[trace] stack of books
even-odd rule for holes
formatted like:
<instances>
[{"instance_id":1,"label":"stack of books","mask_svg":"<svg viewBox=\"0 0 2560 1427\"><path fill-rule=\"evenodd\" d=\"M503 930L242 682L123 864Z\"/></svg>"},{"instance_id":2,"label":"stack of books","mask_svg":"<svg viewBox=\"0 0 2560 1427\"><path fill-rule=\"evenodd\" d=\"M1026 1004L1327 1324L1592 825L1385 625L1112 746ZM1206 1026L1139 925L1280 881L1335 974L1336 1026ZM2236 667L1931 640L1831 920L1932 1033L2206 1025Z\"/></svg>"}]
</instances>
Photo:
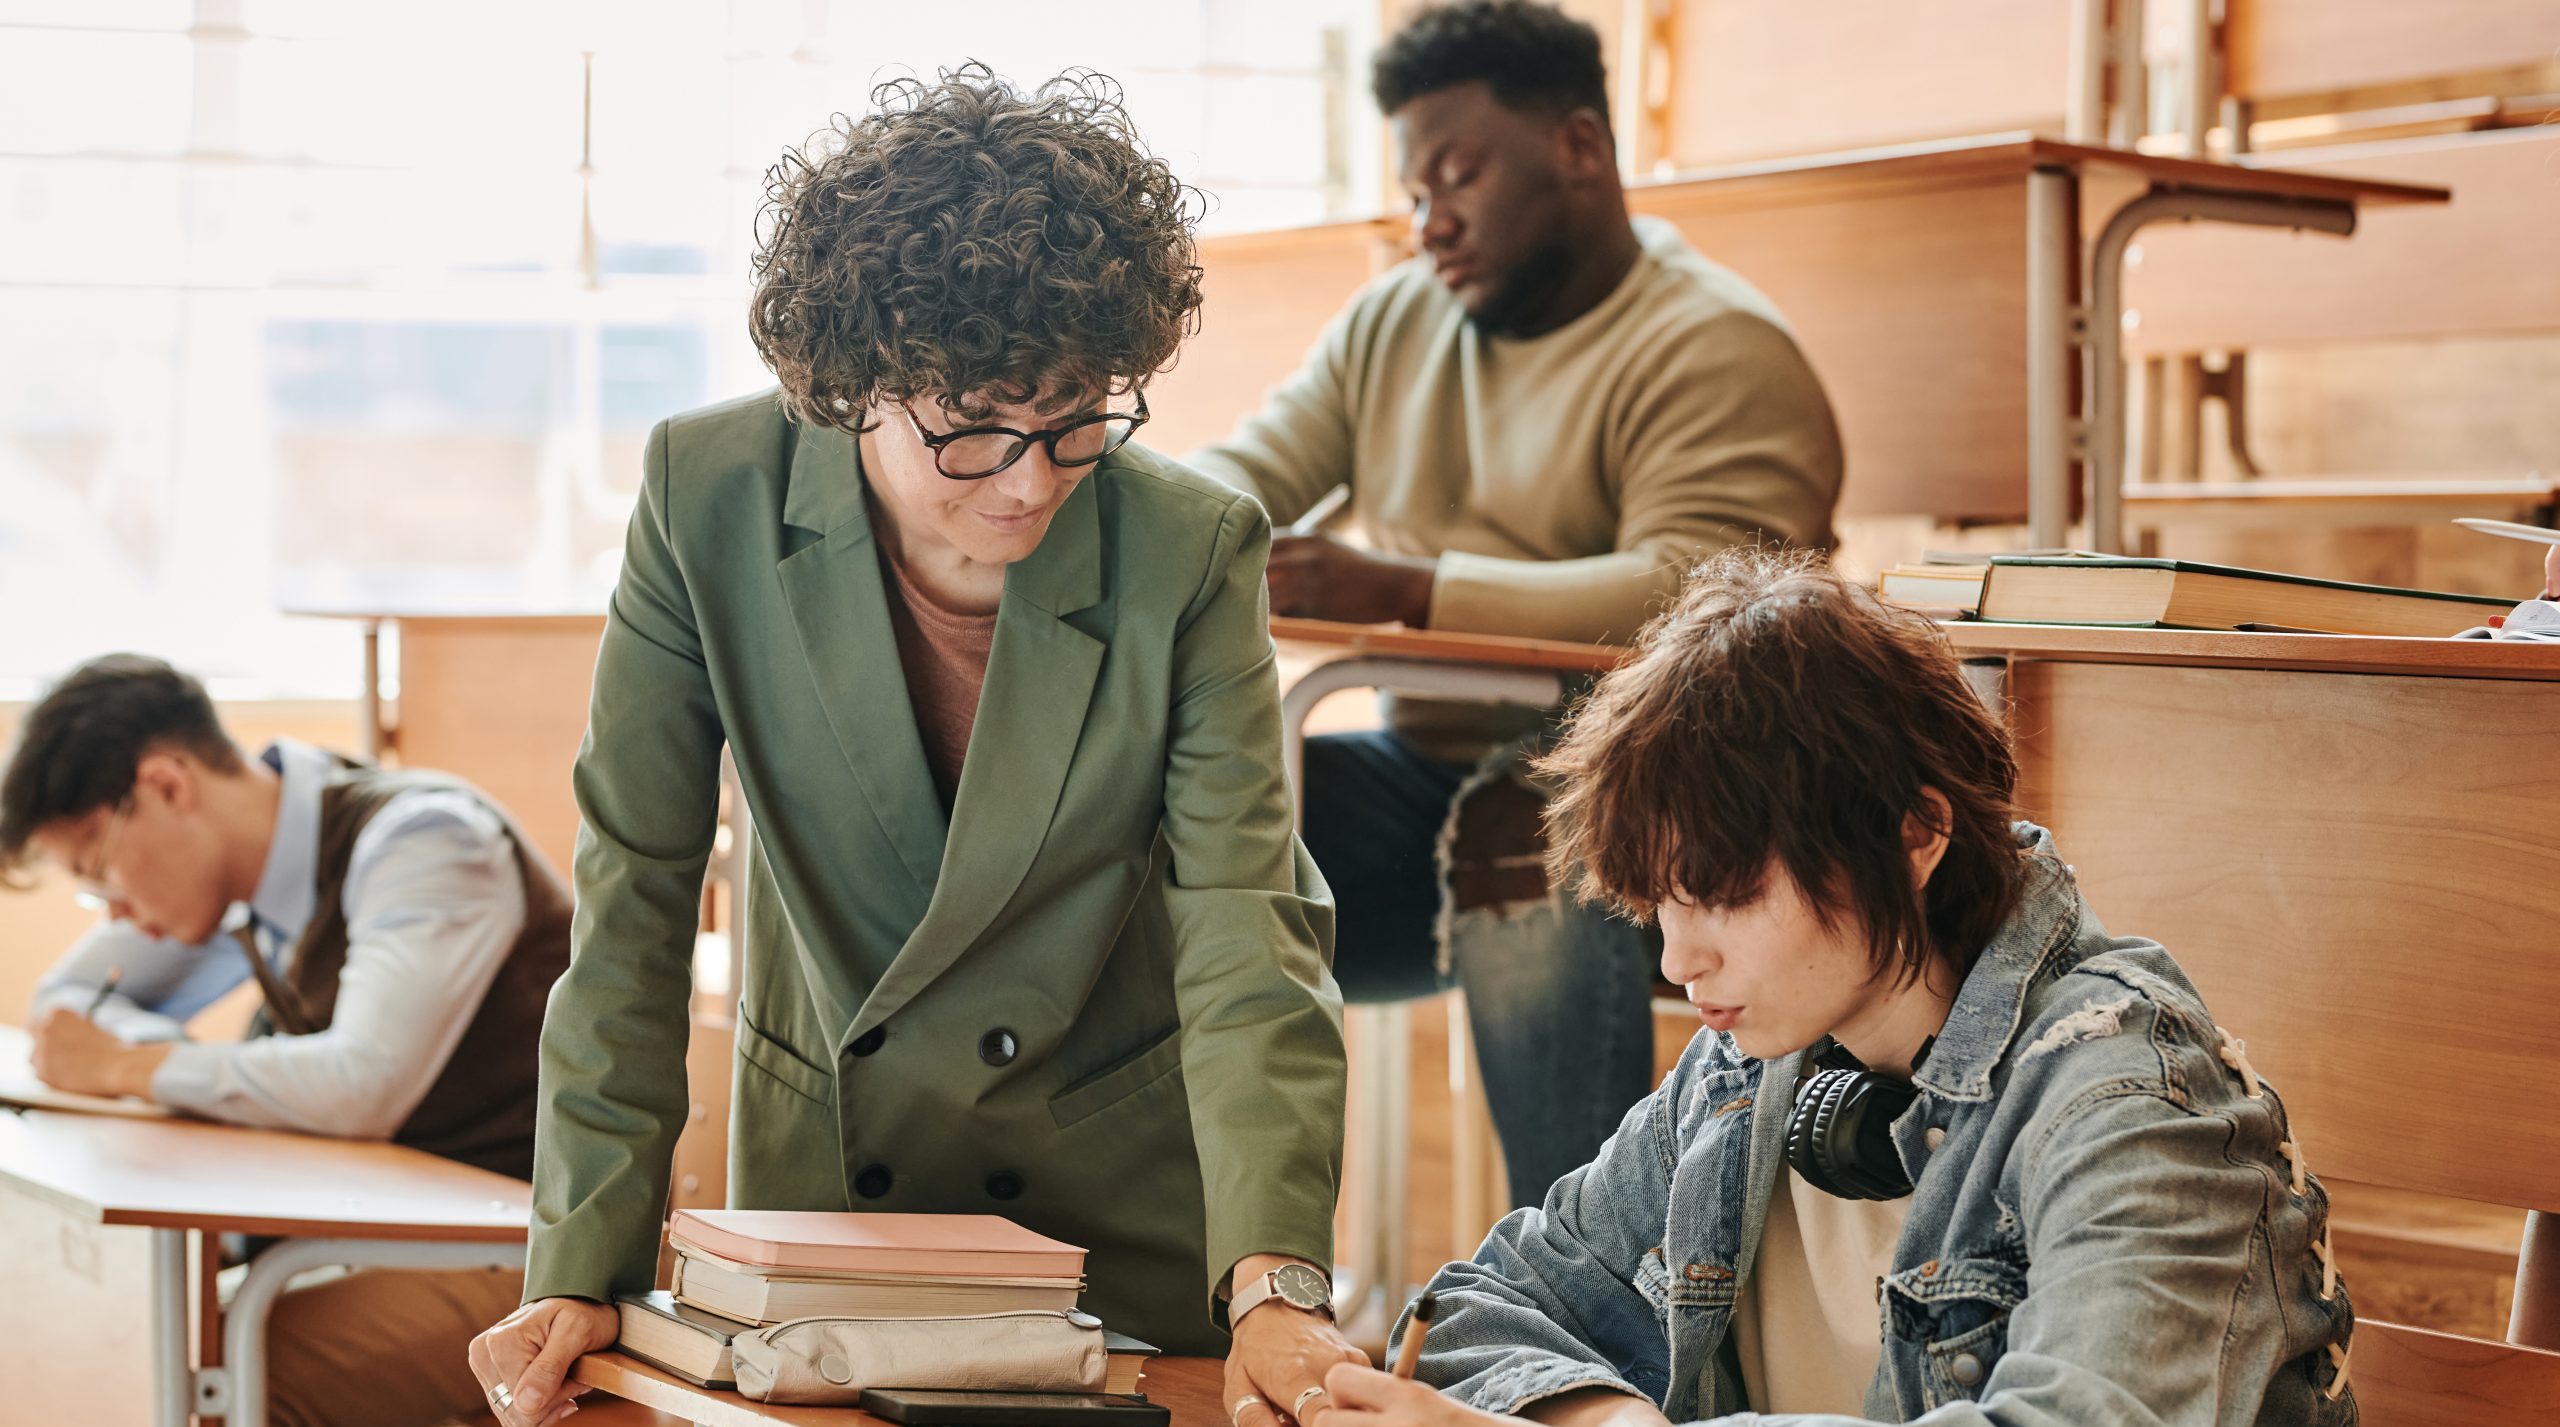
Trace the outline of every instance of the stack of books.
<instances>
[{"instance_id":1,"label":"stack of books","mask_svg":"<svg viewBox=\"0 0 2560 1427\"><path fill-rule=\"evenodd\" d=\"M2164 559L2015 556L1990 557L1977 615L1991 621L2228 630L2232 629L2411 637L2450 637L2511 610L2514 600L2327 580L2275 572Z\"/></svg>"},{"instance_id":2,"label":"stack of books","mask_svg":"<svg viewBox=\"0 0 2560 1427\"><path fill-rule=\"evenodd\" d=\"M2324 633L2385 636L2449 637L2508 613L2513 600L2334 581L2276 572L2174 560L2097 556L2075 551L1975 557L1981 563L1957 563L1959 557L1937 556L1888 568L1878 579L1882 599L1947 618L1970 617L1992 622Z\"/></svg>"},{"instance_id":3,"label":"stack of books","mask_svg":"<svg viewBox=\"0 0 2560 1427\"><path fill-rule=\"evenodd\" d=\"M691 1210L677 1212L668 1231L676 1256L672 1290L620 1298L621 1350L699 1385L726 1389L735 1383L730 1347L739 1334L804 1318L941 1319L1014 1312L1072 1310L1083 1287L1084 1251L991 1215L871 1214L803 1211ZM1110 1334L1108 1392L1133 1392L1152 1347Z\"/></svg>"}]
</instances>

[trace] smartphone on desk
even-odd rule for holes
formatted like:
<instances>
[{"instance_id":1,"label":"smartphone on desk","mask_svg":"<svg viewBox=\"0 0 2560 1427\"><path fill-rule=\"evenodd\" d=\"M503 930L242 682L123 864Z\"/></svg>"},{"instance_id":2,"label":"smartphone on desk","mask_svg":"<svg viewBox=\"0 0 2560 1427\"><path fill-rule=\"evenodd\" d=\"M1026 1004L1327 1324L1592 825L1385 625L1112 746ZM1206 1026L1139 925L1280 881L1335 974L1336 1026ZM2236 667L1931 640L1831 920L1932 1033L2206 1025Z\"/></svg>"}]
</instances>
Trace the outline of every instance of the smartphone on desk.
<instances>
[{"instance_id":1,"label":"smartphone on desk","mask_svg":"<svg viewBox=\"0 0 2560 1427\"><path fill-rule=\"evenodd\" d=\"M1139 1395L876 1388L862 1391L858 1405L862 1411L908 1427L1051 1427L1168 1427L1170 1410Z\"/></svg>"}]
</instances>

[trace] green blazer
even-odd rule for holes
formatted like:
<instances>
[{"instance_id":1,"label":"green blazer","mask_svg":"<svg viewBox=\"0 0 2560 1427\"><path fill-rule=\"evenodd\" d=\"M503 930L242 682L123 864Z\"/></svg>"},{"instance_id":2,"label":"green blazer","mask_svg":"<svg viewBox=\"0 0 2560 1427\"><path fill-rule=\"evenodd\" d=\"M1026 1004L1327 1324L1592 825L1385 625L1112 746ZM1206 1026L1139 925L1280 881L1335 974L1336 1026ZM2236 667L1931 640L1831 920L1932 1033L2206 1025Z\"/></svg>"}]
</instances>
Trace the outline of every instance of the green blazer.
<instances>
[{"instance_id":1,"label":"green blazer","mask_svg":"<svg viewBox=\"0 0 2560 1427\"><path fill-rule=\"evenodd\" d=\"M945 821L903 682L854 438L786 421L770 394L676 417L653 432L574 777L580 809L573 958L547 1006L527 1296L606 1297L651 1286L686 1093L684 1063L693 944L726 742L753 818L730 1140L729 1203L739 1207L999 1214L1089 1249L1087 1308L1170 1351L1219 1352L1213 1293L1238 1258L1267 1250L1329 1263L1343 1132L1345 1062L1328 890L1292 830L1263 582L1270 524L1254 501L1134 446L1105 459L1066 501L1038 550L1008 571L987 676L953 811Z\"/></svg>"}]
</instances>

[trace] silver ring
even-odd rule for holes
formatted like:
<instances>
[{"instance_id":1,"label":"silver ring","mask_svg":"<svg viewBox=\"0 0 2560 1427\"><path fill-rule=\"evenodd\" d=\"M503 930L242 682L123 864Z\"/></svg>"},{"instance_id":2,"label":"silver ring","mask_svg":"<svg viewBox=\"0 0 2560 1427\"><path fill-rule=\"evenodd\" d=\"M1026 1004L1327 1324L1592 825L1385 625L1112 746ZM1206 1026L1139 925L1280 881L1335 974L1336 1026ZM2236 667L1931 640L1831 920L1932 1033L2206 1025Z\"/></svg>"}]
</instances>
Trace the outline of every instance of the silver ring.
<instances>
[{"instance_id":1,"label":"silver ring","mask_svg":"<svg viewBox=\"0 0 2560 1427\"><path fill-rule=\"evenodd\" d=\"M493 1385L489 1391L492 1399L502 1412L513 1410L513 1395L510 1387L504 1381Z\"/></svg>"},{"instance_id":2,"label":"silver ring","mask_svg":"<svg viewBox=\"0 0 2560 1427\"><path fill-rule=\"evenodd\" d=\"M1292 1417L1304 1421L1306 1407L1311 1400L1328 1395L1326 1389L1320 1384L1305 1389L1295 1400L1291 1413Z\"/></svg>"},{"instance_id":3,"label":"silver ring","mask_svg":"<svg viewBox=\"0 0 2560 1427\"><path fill-rule=\"evenodd\" d=\"M1231 1423L1239 1423L1244 1410L1250 1405L1264 1405L1262 1400L1258 1395L1248 1394L1237 1399L1231 1406L1230 1417Z\"/></svg>"}]
</instances>

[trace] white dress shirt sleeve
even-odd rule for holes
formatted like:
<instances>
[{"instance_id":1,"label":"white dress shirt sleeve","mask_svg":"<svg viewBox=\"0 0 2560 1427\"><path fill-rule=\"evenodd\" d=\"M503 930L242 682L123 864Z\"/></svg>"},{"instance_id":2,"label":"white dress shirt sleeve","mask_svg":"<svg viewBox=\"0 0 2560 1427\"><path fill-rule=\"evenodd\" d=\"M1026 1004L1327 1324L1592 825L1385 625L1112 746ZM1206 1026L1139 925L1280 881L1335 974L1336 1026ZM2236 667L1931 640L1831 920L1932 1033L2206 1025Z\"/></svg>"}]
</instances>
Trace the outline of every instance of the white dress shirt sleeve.
<instances>
[{"instance_id":1,"label":"white dress shirt sleeve","mask_svg":"<svg viewBox=\"0 0 2560 1427\"><path fill-rule=\"evenodd\" d=\"M160 1103L231 1123L351 1138L387 1139L410 1116L443 1069L524 926L522 879L510 839L499 817L467 794L421 790L396 797L359 833L341 893L350 939L330 1027L317 1033L220 1044L177 1045L152 1079L152 1097Z\"/></svg>"},{"instance_id":2,"label":"white dress shirt sleeve","mask_svg":"<svg viewBox=\"0 0 2560 1427\"><path fill-rule=\"evenodd\" d=\"M57 1006L86 1013L108 976L121 971L118 989L95 1013L94 1020L105 1030L131 1043L183 1039L183 1023L252 976L244 951L227 932L199 945L152 937L123 921L103 920L75 942L38 983L28 1011L31 1025Z\"/></svg>"}]
</instances>

